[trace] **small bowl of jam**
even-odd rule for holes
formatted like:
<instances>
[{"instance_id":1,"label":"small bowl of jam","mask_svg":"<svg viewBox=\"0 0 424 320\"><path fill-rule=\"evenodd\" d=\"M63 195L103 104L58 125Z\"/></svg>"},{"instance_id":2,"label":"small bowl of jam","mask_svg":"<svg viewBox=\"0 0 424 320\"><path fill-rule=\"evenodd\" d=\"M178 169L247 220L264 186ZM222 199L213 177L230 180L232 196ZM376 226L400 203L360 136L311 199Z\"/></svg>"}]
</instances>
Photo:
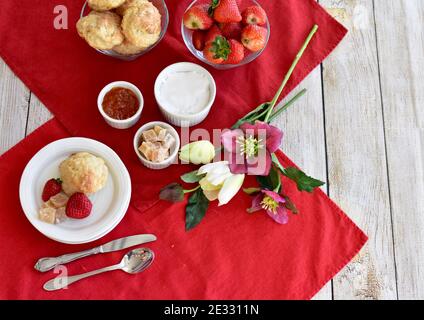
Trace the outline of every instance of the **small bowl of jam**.
<instances>
[{"instance_id":1,"label":"small bowl of jam","mask_svg":"<svg viewBox=\"0 0 424 320\"><path fill-rule=\"evenodd\" d=\"M98 97L98 107L99 111L107 123L114 128L119 129L127 129L135 125L140 118L144 104L144 100L141 91L134 85L128 82L122 81L118 81L109 84L103 88Z\"/></svg>"}]
</instances>

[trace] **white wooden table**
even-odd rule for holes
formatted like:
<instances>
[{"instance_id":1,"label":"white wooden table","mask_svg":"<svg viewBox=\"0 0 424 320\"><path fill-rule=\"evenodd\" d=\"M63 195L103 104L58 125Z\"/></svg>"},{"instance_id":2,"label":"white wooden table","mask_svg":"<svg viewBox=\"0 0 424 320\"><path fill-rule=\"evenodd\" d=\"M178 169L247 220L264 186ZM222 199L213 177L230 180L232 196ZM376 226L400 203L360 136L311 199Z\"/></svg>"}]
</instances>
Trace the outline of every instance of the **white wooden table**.
<instances>
[{"instance_id":1,"label":"white wooden table","mask_svg":"<svg viewBox=\"0 0 424 320\"><path fill-rule=\"evenodd\" d=\"M284 151L308 173L327 182L324 189L370 237L369 242L356 258L317 295L315 299L424 299L424 0L321 0L320 2L350 30L348 36L332 55L300 85L309 91L297 104L280 117L277 123L285 132ZM8 68L0 59L0 154L7 150L49 119L51 114Z\"/></svg>"}]
</instances>

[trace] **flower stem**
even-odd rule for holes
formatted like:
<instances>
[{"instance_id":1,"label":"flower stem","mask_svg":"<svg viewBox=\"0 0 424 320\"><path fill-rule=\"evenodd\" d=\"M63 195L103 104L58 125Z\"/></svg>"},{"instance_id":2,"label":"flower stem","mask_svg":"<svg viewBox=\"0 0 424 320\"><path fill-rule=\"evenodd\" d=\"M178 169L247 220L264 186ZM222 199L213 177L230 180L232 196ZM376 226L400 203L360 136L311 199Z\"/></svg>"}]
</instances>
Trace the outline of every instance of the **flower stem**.
<instances>
[{"instance_id":1,"label":"flower stem","mask_svg":"<svg viewBox=\"0 0 424 320\"><path fill-rule=\"evenodd\" d=\"M277 102L279 98L290 78L294 70L301 58L304 52L308 46L311 40L317 31L318 29L318 25L314 25L311 31L306 39L304 43L293 62L282 83L280 87L272 101L267 114L265 118L265 122L268 122L270 117Z\"/></svg>"},{"instance_id":2,"label":"flower stem","mask_svg":"<svg viewBox=\"0 0 424 320\"><path fill-rule=\"evenodd\" d=\"M284 111L286 110L295 102L307 92L307 91L308 90L304 89L297 94L283 106L272 114L269 119L269 122L271 122L277 117Z\"/></svg>"},{"instance_id":3,"label":"flower stem","mask_svg":"<svg viewBox=\"0 0 424 320\"><path fill-rule=\"evenodd\" d=\"M189 190L183 190L184 194L192 193L193 192L197 191L201 186L199 184L196 188Z\"/></svg>"}]
</instances>

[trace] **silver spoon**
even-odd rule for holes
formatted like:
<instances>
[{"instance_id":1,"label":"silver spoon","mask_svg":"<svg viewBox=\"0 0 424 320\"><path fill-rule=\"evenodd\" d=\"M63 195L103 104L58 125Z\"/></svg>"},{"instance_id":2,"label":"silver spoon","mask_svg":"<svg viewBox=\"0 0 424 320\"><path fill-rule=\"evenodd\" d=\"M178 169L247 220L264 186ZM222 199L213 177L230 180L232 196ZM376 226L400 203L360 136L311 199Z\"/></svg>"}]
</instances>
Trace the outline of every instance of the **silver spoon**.
<instances>
[{"instance_id":1,"label":"silver spoon","mask_svg":"<svg viewBox=\"0 0 424 320\"><path fill-rule=\"evenodd\" d=\"M119 264L78 275L70 276L58 277L50 280L44 284L43 288L47 291L53 291L65 288L69 285L73 283L82 279L102 273L110 271L118 270L122 270L130 274L135 274L143 271L151 265L154 259L154 253L149 249L143 248L139 248L131 251L127 253Z\"/></svg>"}]
</instances>

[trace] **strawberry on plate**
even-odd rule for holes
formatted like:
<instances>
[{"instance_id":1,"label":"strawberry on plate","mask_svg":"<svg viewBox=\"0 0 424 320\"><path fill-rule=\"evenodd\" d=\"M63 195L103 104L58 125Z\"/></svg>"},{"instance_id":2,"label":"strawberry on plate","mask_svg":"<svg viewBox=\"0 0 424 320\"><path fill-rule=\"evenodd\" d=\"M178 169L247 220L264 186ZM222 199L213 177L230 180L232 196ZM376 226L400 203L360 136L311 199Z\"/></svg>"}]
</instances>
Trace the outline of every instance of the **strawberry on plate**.
<instances>
[{"instance_id":1,"label":"strawberry on plate","mask_svg":"<svg viewBox=\"0 0 424 320\"><path fill-rule=\"evenodd\" d=\"M222 32L221 31L217 25L213 25L207 32L207 33L204 40L205 44L207 44L210 42L216 41L215 40L217 36L222 36Z\"/></svg>"},{"instance_id":2,"label":"strawberry on plate","mask_svg":"<svg viewBox=\"0 0 424 320\"><path fill-rule=\"evenodd\" d=\"M264 9L258 6L250 6L245 9L242 13L242 22L245 24L259 25L263 25L266 24L267 18L267 17L266 13Z\"/></svg>"},{"instance_id":3,"label":"strawberry on plate","mask_svg":"<svg viewBox=\"0 0 424 320\"><path fill-rule=\"evenodd\" d=\"M265 47L266 43L267 35L267 29L256 25L248 25L243 29L242 33L241 40L244 46L248 49L253 52L256 52L261 50Z\"/></svg>"},{"instance_id":4,"label":"strawberry on plate","mask_svg":"<svg viewBox=\"0 0 424 320\"><path fill-rule=\"evenodd\" d=\"M220 24L220 28L222 32L222 35L228 39L235 39L240 40L243 27L241 23L237 22L233 22L229 23L226 23Z\"/></svg>"},{"instance_id":5,"label":"strawberry on plate","mask_svg":"<svg viewBox=\"0 0 424 320\"><path fill-rule=\"evenodd\" d=\"M213 0L210 9L210 14L213 10L213 16L214 20L220 23L238 22L242 21L242 17L236 0Z\"/></svg>"},{"instance_id":6,"label":"strawberry on plate","mask_svg":"<svg viewBox=\"0 0 424 320\"><path fill-rule=\"evenodd\" d=\"M66 210L66 214L69 218L78 219L83 219L87 217L91 214L92 207L92 203L86 195L82 193L76 193L70 197L67 203Z\"/></svg>"},{"instance_id":7,"label":"strawberry on plate","mask_svg":"<svg viewBox=\"0 0 424 320\"><path fill-rule=\"evenodd\" d=\"M214 41L206 43L203 53L204 57L210 62L214 63L215 64L221 64L223 63L227 60L230 53L230 45L228 41L222 36L217 36Z\"/></svg>"},{"instance_id":8,"label":"strawberry on plate","mask_svg":"<svg viewBox=\"0 0 424 320\"><path fill-rule=\"evenodd\" d=\"M49 179L45 184L42 194L42 199L45 203L46 202L52 197L58 194L62 191L62 185L61 187L62 181L59 179Z\"/></svg>"},{"instance_id":9,"label":"strawberry on plate","mask_svg":"<svg viewBox=\"0 0 424 320\"><path fill-rule=\"evenodd\" d=\"M238 41L234 39L229 39L231 40L228 40L230 47L230 55L229 53L227 60L223 63L228 64L238 64L244 59L245 55L244 51L245 49L243 45Z\"/></svg>"},{"instance_id":10,"label":"strawberry on plate","mask_svg":"<svg viewBox=\"0 0 424 320\"><path fill-rule=\"evenodd\" d=\"M186 11L183 17L183 22L185 27L192 30L207 30L212 26L214 22L212 18L208 14L208 7L206 6L198 5L191 8Z\"/></svg>"},{"instance_id":11,"label":"strawberry on plate","mask_svg":"<svg viewBox=\"0 0 424 320\"><path fill-rule=\"evenodd\" d=\"M199 30L195 30L193 33L192 38L192 43L196 50L203 51L203 50L205 46L205 41L206 33L203 31Z\"/></svg>"}]
</instances>

